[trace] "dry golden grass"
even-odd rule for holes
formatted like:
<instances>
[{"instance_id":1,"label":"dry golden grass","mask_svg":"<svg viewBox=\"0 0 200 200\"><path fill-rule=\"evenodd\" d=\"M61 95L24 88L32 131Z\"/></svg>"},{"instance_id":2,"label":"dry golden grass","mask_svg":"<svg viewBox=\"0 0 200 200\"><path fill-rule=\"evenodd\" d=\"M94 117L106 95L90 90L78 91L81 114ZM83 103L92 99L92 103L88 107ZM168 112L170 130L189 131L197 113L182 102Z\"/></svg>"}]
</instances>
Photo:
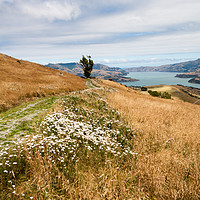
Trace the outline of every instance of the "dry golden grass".
<instances>
[{"instance_id":1,"label":"dry golden grass","mask_svg":"<svg viewBox=\"0 0 200 200\"><path fill-rule=\"evenodd\" d=\"M25 148L25 162L27 167L20 180L16 180L16 190L17 194L24 193L27 197L31 196L35 199L108 199L167 199L171 200L200 199L200 106L173 100L168 100L141 94L131 89L117 83L109 81L99 81L98 84L109 89L96 88L77 93L72 105L68 102L69 106L92 109L97 110L90 116L88 120L94 119L96 115L105 116L109 115L109 109L117 108L130 125L135 131L129 139L127 143L133 145L133 152L138 154L121 158L112 156L103 158L105 154L99 154L98 151L88 151L82 146L78 152L78 162L72 162L71 157L67 161L67 167L64 171L60 168L60 162L51 162L49 151L42 153L40 148L33 148L32 154L29 148ZM112 107L108 109L103 109L100 99L106 95L107 101ZM62 111L62 103L53 106L52 111ZM13 197L12 193L2 192L4 199ZM18 199L24 199L20 195ZM120 115L120 120L123 120Z\"/></svg>"},{"instance_id":2,"label":"dry golden grass","mask_svg":"<svg viewBox=\"0 0 200 200\"><path fill-rule=\"evenodd\" d=\"M199 90L195 88L191 89L190 87L179 86L175 85L159 85L157 86L147 86L148 90L156 91L161 92L167 92L172 95L172 99L179 100L191 103L196 103L194 104L200 105L200 101L194 96L199 97ZM144 94L148 94L148 91L140 91L140 93ZM188 91L188 92L185 91L189 90ZM192 95L189 95L190 94Z\"/></svg>"},{"instance_id":3,"label":"dry golden grass","mask_svg":"<svg viewBox=\"0 0 200 200\"><path fill-rule=\"evenodd\" d=\"M3 54L0 54L0 111L5 110L20 103L22 101L36 97L46 96L59 93L64 93L76 90L79 90L87 88L85 84L85 80L76 76L70 74L62 71L62 72L54 69L48 68L38 64L20 60L13 58Z\"/></svg>"},{"instance_id":4,"label":"dry golden grass","mask_svg":"<svg viewBox=\"0 0 200 200\"><path fill-rule=\"evenodd\" d=\"M108 100L111 105L119 110L122 115L126 118L129 123L129 125L136 129L136 135L134 144L135 148L135 152L139 153L138 161L133 164L135 169L132 171L133 175L138 179L138 188L142 189L146 194L148 198L165 199L200 199L200 106L174 100L167 100L137 93L123 86L120 86L115 83L104 81L107 86L115 87L118 92L112 93L108 96Z\"/></svg>"}]
</instances>

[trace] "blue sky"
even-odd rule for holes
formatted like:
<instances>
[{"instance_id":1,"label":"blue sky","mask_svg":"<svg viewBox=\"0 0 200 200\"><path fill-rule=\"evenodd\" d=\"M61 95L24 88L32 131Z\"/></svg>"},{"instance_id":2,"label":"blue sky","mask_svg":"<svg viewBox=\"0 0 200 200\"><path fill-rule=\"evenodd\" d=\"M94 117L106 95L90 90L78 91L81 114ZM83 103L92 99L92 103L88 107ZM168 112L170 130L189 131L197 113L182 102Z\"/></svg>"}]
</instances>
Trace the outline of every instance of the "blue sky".
<instances>
[{"instance_id":1,"label":"blue sky","mask_svg":"<svg viewBox=\"0 0 200 200\"><path fill-rule=\"evenodd\" d=\"M44 64L49 63L79 61L82 55L91 55L95 63L107 64L110 66L131 67L138 66L153 66L195 59L200 58L200 13L199 15L200 4L200 0L100 0L6 0L0 0L0 52L15 57Z\"/></svg>"}]
</instances>

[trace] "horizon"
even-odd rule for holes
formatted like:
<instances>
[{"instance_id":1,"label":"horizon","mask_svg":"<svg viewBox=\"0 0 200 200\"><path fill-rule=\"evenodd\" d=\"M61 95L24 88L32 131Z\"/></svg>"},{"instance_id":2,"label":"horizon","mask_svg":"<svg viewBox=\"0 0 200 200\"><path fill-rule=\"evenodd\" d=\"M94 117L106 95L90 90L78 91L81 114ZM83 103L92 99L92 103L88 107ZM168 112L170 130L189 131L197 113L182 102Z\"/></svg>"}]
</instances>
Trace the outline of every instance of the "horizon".
<instances>
[{"instance_id":1,"label":"horizon","mask_svg":"<svg viewBox=\"0 0 200 200\"><path fill-rule=\"evenodd\" d=\"M117 64L108 65L110 64L108 63L103 63L97 62L93 64L100 64L105 65L111 67L117 67L124 69L128 68L147 67L157 67L170 64L176 64L184 62L193 61L199 59L200 59L200 58L193 58L187 59L181 58L183 59L168 59L168 62L165 61L164 64L156 65L151 65L151 66L147 64L145 65L140 65L139 63L143 62L143 63L147 62L145 63L150 63L150 61L155 63L155 60L154 59L147 61L149 60L143 61L145 60L140 60L132 61L133 63L137 63L133 66L129 66L123 67L123 64L122 67L121 66L117 66ZM71 61L67 62L52 62L44 64L44 65L53 64L63 64L78 63L78 61ZM157 62L163 63L162 60L157 60Z\"/></svg>"},{"instance_id":2,"label":"horizon","mask_svg":"<svg viewBox=\"0 0 200 200\"><path fill-rule=\"evenodd\" d=\"M130 0L110 0L106 1L88 0L84 1L78 0L56 0L2 0L0 3L0 11L1 23L0 40L1 52L8 55L21 59L43 64L63 62L79 61L82 55L91 55L93 59L96 63L101 63L113 67L120 67L157 66L199 59L200 55L200 19L199 10L200 4L199 0L188 1L186 0L171 0L167 1L149 0L132 1Z\"/></svg>"}]
</instances>

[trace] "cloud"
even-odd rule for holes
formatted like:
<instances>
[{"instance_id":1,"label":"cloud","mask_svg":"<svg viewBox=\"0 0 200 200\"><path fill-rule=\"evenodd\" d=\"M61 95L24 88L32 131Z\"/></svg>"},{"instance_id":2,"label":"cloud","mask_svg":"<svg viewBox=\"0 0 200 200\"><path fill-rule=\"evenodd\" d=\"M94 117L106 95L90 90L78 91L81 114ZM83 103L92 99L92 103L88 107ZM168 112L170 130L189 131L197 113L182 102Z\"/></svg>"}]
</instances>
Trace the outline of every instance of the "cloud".
<instances>
[{"instance_id":1,"label":"cloud","mask_svg":"<svg viewBox=\"0 0 200 200\"><path fill-rule=\"evenodd\" d=\"M27 1L22 4L21 7L22 12L35 18L42 18L50 20L48 21L61 20L66 20L66 21L77 18L80 14L80 10L77 4L67 1L53 1L47 0L49 1L32 1L31 3Z\"/></svg>"},{"instance_id":2,"label":"cloud","mask_svg":"<svg viewBox=\"0 0 200 200\"><path fill-rule=\"evenodd\" d=\"M76 19L81 13L79 6L74 0L74 2L67 0L62 0L64 1L58 0L25 0L14 0L16 1L10 0L4 0L0 2L0 10L2 14L7 15L12 15L14 21L15 19L14 17L18 18L19 20L23 22L25 20L20 16L26 17L34 19L45 19L51 22L57 20L62 20L66 21L74 19Z\"/></svg>"},{"instance_id":3,"label":"cloud","mask_svg":"<svg viewBox=\"0 0 200 200\"><path fill-rule=\"evenodd\" d=\"M99 32L135 32L164 31L168 30L171 26L180 28L179 24L195 23L200 21L199 9L200 5L200 1L196 1L176 0L160 1L152 0L151 1L141 0L139 5L133 1L133 3L129 3L129 9L125 10L119 13L113 13L112 15L96 16L92 19L87 19L87 23L85 23L85 28L88 29L95 27L95 30Z\"/></svg>"},{"instance_id":4,"label":"cloud","mask_svg":"<svg viewBox=\"0 0 200 200\"><path fill-rule=\"evenodd\" d=\"M171 58L159 54L155 57L147 56L149 57L143 56L137 56L130 58L131 57L124 59L114 59L116 58L110 59L101 59L97 61L100 63L107 64L111 66L120 66L124 68L129 67L148 66L157 66L165 64L170 64L187 61L191 60L195 60L195 58L190 55L190 57L188 58L184 58L183 55L177 55L175 54L171 55ZM178 56L178 58L175 57Z\"/></svg>"},{"instance_id":5,"label":"cloud","mask_svg":"<svg viewBox=\"0 0 200 200\"><path fill-rule=\"evenodd\" d=\"M72 58L77 59L83 54L89 54L94 56L98 59L103 58L110 60L109 57L111 57L120 63L125 63L130 61L125 59L128 56L151 55L156 54L183 53L200 52L200 16L199 14L200 0L170 0L166 1L154 0L103 0L99 1L95 0L30 0L0 0L0 28L0 41L1 51L14 56L28 59L32 59L38 62L55 58L56 59Z\"/></svg>"}]
</instances>

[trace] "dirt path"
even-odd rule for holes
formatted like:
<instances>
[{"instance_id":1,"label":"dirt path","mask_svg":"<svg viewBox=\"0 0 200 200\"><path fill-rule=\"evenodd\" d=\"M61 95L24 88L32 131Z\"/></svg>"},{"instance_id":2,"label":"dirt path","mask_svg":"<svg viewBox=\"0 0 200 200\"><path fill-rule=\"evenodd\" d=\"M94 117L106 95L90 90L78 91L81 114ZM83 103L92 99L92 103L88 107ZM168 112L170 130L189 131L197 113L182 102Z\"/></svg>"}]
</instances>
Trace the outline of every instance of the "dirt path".
<instances>
[{"instance_id":1,"label":"dirt path","mask_svg":"<svg viewBox=\"0 0 200 200\"><path fill-rule=\"evenodd\" d=\"M0 114L0 147L3 145L7 144L14 143L16 139L25 135L33 133L35 130L35 125L37 125L41 119L41 114L47 112L50 107L56 102L57 98L58 97L50 97L48 98L40 99L34 102L19 106L9 110L9 111Z\"/></svg>"},{"instance_id":2,"label":"dirt path","mask_svg":"<svg viewBox=\"0 0 200 200\"><path fill-rule=\"evenodd\" d=\"M45 98L37 100L33 102L27 103L28 104L18 106L0 114L0 148L6 144L10 144L15 143L16 139L35 132L36 130L37 132L36 127L38 127L43 118L47 113L48 111L52 106L54 104L58 101L59 97L52 96L52 97ZM98 83L98 82L92 79L87 79L86 82L87 87L89 88L84 90L102 89Z\"/></svg>"},{"instance_id":3,"label":"dirt path","mask_svg":"<svg viewBox=\"0 0 200 200\"><path fill-rule=\"evenodd\" d=\"M89 88L95 89L99 88L98 83L95 81L91 79L87 79L86 82L86 84L88 87Z\"/></svg>"}]
</instances>

